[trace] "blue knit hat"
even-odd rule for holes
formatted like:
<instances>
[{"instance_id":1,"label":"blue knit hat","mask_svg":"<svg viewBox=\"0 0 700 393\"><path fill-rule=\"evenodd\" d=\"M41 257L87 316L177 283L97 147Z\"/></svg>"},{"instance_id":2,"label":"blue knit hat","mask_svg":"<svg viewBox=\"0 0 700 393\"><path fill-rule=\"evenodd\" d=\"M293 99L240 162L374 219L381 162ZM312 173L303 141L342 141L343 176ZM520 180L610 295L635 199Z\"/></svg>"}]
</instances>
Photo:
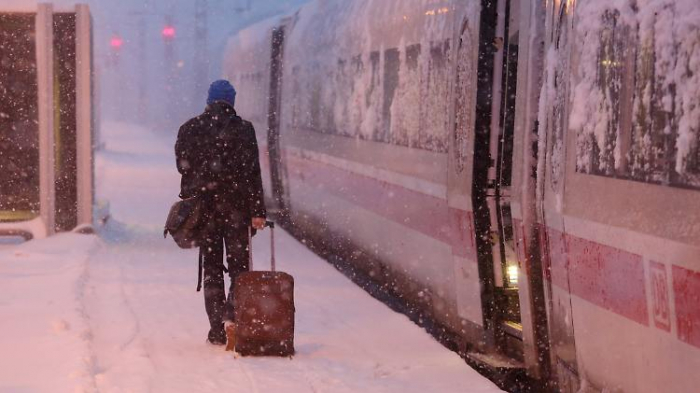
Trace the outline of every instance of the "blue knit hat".
<instances>
[{"instance_id":1,"label":"blue knit hat","mask_svg":"<svg viewBox=\"0 0 700 393\"><path fill-rule=\"evenodd\" d=\"M224 101L234 107L236 95L236 91L229 81L225 80L217 80L212 83L209 88L208 95L207 104L210 105L217 101Z\"/></svg>"}]
</instances>

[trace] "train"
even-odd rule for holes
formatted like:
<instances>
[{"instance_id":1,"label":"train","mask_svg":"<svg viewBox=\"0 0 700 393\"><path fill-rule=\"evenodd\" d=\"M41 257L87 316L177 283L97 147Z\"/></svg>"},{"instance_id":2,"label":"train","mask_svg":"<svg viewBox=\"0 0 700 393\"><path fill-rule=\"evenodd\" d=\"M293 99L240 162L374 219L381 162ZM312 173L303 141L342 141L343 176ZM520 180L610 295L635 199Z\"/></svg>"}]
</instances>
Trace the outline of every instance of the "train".
<instances>
[{"instance_id":1,"label":"train","mask_svg":"<svg viewBox=\"0 0 700 393\"><path fill-rule=\"evenodd\" d=\"M56 8L51 4L14 3L0 6L0 185L0 236L27 239L47 237L55 233L74 230L88 232L93 230L95 205L94 190L94 145L96 125L95 86L93 57L92 22L89 6L83 4Z\"/></svg>"},{"instance_id":2,"label":"train","mask_svg":"<svg viewBox=\"0 0 700 393\"><path fill-rule=\"evenodd\" d=\"M526 374L534 390L570 392L692 392L700 382L700 312L700 72L700 14L694 0L453 0L313 0L290 14L265 20L230 37L223 61L223 75L238 88L237 112L254 123L263 153L264 185L269 205L291 229L329 245L348 244L354 270L392 289L407 305L427 315L449 333L458 352L468 360L497 369L518 370Z\"/></svg>"}]
</instances>

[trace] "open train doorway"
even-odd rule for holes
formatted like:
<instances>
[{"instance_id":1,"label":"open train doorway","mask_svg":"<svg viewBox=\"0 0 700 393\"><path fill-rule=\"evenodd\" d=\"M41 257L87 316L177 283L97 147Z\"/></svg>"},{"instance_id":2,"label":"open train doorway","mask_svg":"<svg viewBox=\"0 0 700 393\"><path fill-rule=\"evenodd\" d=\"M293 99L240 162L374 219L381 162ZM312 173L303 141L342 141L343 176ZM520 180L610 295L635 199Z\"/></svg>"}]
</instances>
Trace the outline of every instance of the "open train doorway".
<instances>
[{"instance_id":1,"label":"open train doorway","mask_svg":"<svg viewBox=\"0 0 700 393\"><path fill-rule=\"evenodd\" d=\"M524 360L523 327L521 318L519 277L521 268L518 260L512 208L513 143L514 137L518 60L519 18L520 0L500 0L483 6L480 30L479 58L474 149L475 153L472 194L480 276L488 296L483 304L485 324L498 351L517 360Z\"/></svg>"},{"instance_id":2,"label":"open train doorway","mask_svg":"<svg viewBox=\"0 0 700 393\"><path fill-rule=\"evenodd\" d=\"M491 230L497 232L492 241L494 245L493 259L495 282L503 311L501 325L507 340L514 340L522 341L522 326L519 293L519 275L520 267L516 250L512 205L513 148L517 83L519 26L518 19L519 0L501 1L505 5L506 11L499 25L503 24L502 37L503 42L497 37L495 44L497 48L502 45L500 60L496 60L495 66L503 71L494 75L494 86L500 85L500 91L495 90L489 146L491 158L496 162L489 169L487 198L489 210Z\"/></svg>"}]
</instances>

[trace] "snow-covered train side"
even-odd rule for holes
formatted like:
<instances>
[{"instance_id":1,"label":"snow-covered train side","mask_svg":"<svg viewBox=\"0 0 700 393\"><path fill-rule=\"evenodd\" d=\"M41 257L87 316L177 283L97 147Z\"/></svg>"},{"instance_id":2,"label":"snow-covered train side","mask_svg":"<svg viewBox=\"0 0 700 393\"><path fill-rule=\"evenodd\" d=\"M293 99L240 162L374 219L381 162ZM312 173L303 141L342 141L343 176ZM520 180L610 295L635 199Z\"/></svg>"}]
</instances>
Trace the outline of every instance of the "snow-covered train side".
<instances>
[{"instance_id":1,"label":"snow-covered train side","mask_svg":"<svg viewBox=\"0 0 700 393\"><path fill-rule=\"evenodd\" d=\"M552 350L560 375L570 375L572 381L584 380L593 385L626 392L688 392L697 390L700 376L693 371L700 367L700 186L697 179L700 167L700 83L696 70L700 62L700 11L695 0L548 2L545 23L544 71L539 104L538 124L541 170L537 199L539 221L547 238L549 319Z\"/></svg>"},{"instance_id":2,"label":"snow-covered train side","mask_svg":"<svg viewBox=\"0 0 700 393\"><path fill-rule=\"evenodd\" d=\"M700 375L691 371L700 366L700 226L700 193L697 181L700 162L700 80L693 71L700 62L700 17L692 0L550 1L525 0L455 1L319 0L284 18L267 21L232 38L223 70L239 89L239 112L254 120L268 154L265 186L271 202L297 227L331 243L339 239L351 244L357 256L351 263L377 281L387 283L409 303L448 328L464 356L489 364L509 359L510 367L525 368L531 377L570 393L582 388L632 392L690 391L700 383Z\"/></svg>"},{"instance_id":3,"label":"snow-covered train side","mask_svg":"<svg viewBox=\"0 0 700 393\"><path fill-rule=\"evenodd\" d=\"M77 5L68 9L55 9L51 4L29 5L13 4L0 8L0 77L2 84L0 91L0 200L0 235L13 235L27 238L48 236L58 231L85 230L93 225L94 192L93 135L94 126L92 42L91 16L87 5Z\"/></svg>"}]
</instances>

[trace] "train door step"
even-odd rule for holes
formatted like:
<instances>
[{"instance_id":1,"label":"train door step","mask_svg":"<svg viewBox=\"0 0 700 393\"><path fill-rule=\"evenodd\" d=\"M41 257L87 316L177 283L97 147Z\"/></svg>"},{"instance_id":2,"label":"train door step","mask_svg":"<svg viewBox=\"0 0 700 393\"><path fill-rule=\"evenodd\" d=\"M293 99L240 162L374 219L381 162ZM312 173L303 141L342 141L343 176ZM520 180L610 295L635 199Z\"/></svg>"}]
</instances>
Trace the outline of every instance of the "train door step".
<instances>
[{"instance_id":1,"label":"train door step","mask_svg":"<svg viewBox=\"0 0 700 393\"><path fill-rule=\"evenodd\" d=\"M476 352L467 352L466 357L469 360L476 363L481 367L488 369L494 372L499 372L499 373L516 371L525 370L525 366L524 363L500 354L488 354Z\"/></svg>"},{"instance_id":2,"label":"train door step","mask_svg":"<svg viewBox=\"0 0 700 393\"><path fill-rule=\"evenodd\" d=\"M491 354L475 352L467 352L464 357L467 363L492 381L501 388L507 391L529 391L530 381L528 380L527 373L524 363L501 354Z\"/></svg>"}]
</instances>

